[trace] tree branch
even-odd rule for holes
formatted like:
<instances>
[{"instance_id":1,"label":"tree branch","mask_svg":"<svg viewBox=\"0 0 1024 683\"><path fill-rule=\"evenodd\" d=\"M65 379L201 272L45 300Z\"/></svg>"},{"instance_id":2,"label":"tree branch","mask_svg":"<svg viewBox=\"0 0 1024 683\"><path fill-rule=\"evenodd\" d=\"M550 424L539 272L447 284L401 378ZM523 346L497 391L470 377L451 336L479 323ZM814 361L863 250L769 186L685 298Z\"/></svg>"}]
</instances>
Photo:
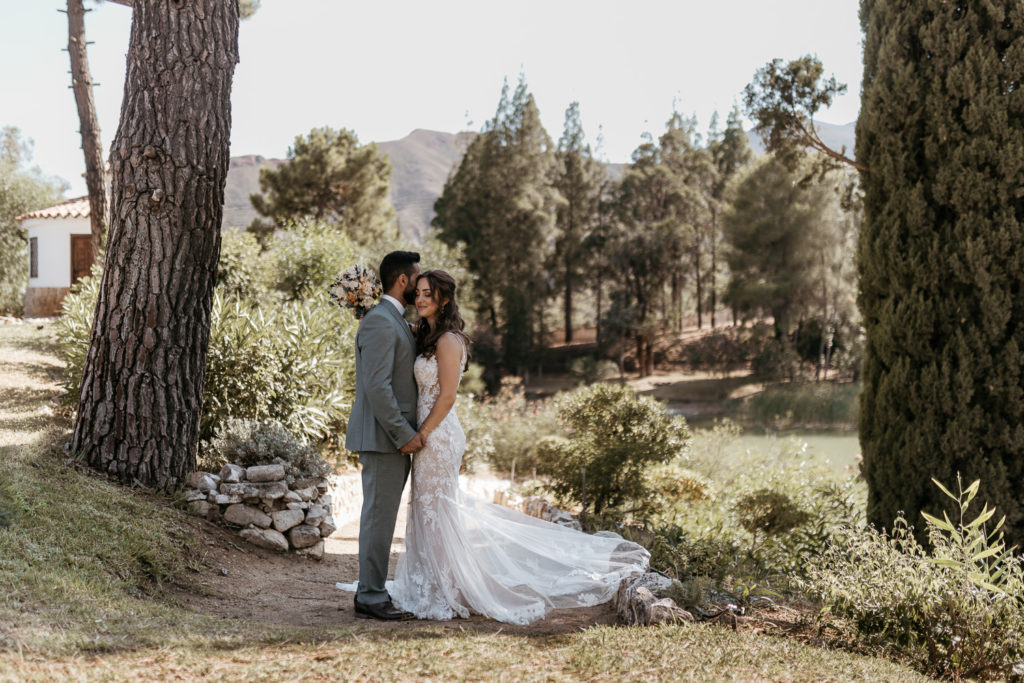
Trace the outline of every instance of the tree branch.
<instances>
[{"instance_id":1,"label":"tree branch","mask_svg":"<svg viewBox=\"0 0 1024 683\"><path fill-rule=\"evenodd\" d=\"M810 130L804 125L803 121L798 119L797 124L808 146L813 148L825 154L835 160L853 167L859 171L865 173L869 172L868 167L830 148L818 135L813 123L813 119L810 120Z\"/></svg>"}]
</instances>

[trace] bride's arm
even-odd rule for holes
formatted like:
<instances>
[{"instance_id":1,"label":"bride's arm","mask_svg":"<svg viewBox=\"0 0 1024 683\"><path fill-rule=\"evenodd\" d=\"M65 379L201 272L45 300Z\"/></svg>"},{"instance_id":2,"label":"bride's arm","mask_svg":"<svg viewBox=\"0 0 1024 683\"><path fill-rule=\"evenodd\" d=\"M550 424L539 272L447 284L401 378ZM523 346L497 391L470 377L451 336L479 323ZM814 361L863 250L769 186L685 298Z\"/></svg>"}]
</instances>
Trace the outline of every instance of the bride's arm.
<instances>
[{"instance_id":1,"label":"bride's arm","mask_svg":"<svg viewBox=\"0 0 1024 683\"><path fill-rule=\"evenodd\" d=\"M437 361L440 392L430 412L419 428L419 433L425 438L429 436L451 410L455 403L457 390L460 377L460 367L462 360L462 348L460 340L453 334L446 333L438 340L435 355Z\"/></svg>"}]
</instances>

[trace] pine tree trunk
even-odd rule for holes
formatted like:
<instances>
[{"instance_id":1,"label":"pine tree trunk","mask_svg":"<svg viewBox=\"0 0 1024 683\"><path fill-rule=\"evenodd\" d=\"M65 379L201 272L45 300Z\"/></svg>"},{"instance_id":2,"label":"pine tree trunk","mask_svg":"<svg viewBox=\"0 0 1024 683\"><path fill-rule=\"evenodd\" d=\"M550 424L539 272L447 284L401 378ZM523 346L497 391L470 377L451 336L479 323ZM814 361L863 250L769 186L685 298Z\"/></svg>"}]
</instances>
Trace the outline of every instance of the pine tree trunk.
<instances>
[{"instance_id":1,"label":"pine tree trunk","mask_svg":"<svg viewBox=\"0 0 1024 683\"><path fill-rule=\"evenodd\" d=\"M572 318L572 291L571 268L567 258L564 297L564 321L565 329L564 340L566 344L571 343L573 339Z\"/></svg>"},{"instance_id":2,"label":"pine tree trunk","mask_svg":"<svg viewBox=\"0 0 1024 683\"><path fill-rule=\"evenodd\" d=\"M92 89L93 85L88 62L85 36L83 0L68 0L67 7L69 30L68 47L72 76L72 85L79 116L81 141L86 169L86 183L89 196L92 252L94 261L98 256L101 249L107 214L107 203L102 148Z\"/></svg>"},{"instance_id":3,"label":"pine tree trunk","mask_svg":"<svg viewBox=\"0 0 1024 683\"><path fill-rule=\"evenodd\" d=\"M717 299L716 295L717 265L717 210L712 206L711 254L710 302L710 326L713 331L716 325L716 319Z\"/></svg>"},{"instance_id":4,"label":"pine tree trunk","mask_svg":"<svg viewBox=\"0 0 1024 683\"><path fill-rule=\"evenodd\" d=\"M703 298L700 251L699 246L696 255L696 303L697 325L698 329L702 329L703 325L703 306L702 308Z\"/></svg>"},{"instance_id":5,"label":"pine tree trunk","mask_svg":"<svg viewBox=\"0 0 1024 683\"><path fill-rule=\"evenodd\" d=\"M224 188L229 159L231 82L238 57L238 3L219 0L135 0L120 125L111 152L112 189L111 222L106 261L85 367L72 447L74 453L122 482L168 489L176 487L195 466L204 372L220 238Z\"/></svg>"},{"instance_id":6,"label":"pine tree trunk","mask_svg":"<svg viewBox=\"0 0 1024 683\"><path fill-rule=\"evenodd\" d=\"M597 345L598 353L600 353L601 347L601 326L602 304L602 278L598 274L596 288L596 319L595 340Z\"/></svg>"}]
</instances>

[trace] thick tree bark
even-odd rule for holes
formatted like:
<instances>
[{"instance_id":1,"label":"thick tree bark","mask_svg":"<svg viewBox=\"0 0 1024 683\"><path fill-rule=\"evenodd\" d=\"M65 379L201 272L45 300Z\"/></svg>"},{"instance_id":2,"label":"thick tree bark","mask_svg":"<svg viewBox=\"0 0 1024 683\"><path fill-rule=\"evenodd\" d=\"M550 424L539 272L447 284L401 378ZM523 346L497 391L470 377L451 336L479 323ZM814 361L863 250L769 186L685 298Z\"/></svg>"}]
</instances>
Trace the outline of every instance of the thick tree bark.
<instances>
[{"instance_id":1,"label":"thick tree bark","mask_svg":"<svg viewBox=\"0 0 1024 683\"><path fill-rule=\"evenodd\" d=\"M238 3L221 0L135 0L120 125L111 152L112 189L111 222L105 267L85 367L72 447L75 454L121 481L166 489L175 488L195 466L202 392L229 154L231 82L238 57Z\"/></svg>"},{"instance_id":2,"label":"thick tree bark","mask_svg":"<svg viewBox=\"0 0 1024 683\"><path fill-rule=\"evenodd\" d=\"M564 323L565 329L564 340L567 344L573 342L572 312L573 310L572 297L573 292L572 269L572 259L568 255L565 260L564 316Z\"/></svg>"},{"instance_id":3,"label":"thick tree bark","mask_svg":"<svg viewBox=\"0 0 1024 683\"><path fill-rule=\"evenodd\" d=\"M83 0L67 0L67 11L69 27L68 49L72 75L72 86L79 115L81 141L86 167L85 175L90 207L91 241L93 259L97 258L100 252L107 218L107 199L102 148L93 95L93 86L87 56L84 21Z\"/></svg>"},{"instance_id":4,"label":"thick tree bark","mask_svg":"<svg viewBox=\"0 0 1024 683\"><path fill-rule=\"evenodd\" d=\"M711 241L711 276L709 285L710 289L710 326L712 330L716 327L717 291L717 211L713 205L711 211L712 218Z\"/></svg>"}]
</instances>

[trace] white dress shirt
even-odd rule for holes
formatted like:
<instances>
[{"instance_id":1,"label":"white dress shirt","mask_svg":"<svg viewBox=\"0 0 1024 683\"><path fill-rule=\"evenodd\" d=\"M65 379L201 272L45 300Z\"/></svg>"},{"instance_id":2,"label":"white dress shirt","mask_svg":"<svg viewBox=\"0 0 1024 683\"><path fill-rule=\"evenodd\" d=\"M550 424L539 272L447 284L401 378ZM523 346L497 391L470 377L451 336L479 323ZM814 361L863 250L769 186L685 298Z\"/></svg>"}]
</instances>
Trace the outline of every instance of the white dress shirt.
<instances>
[{"instance_id":1,"label":"white dress shirt","mask_svg":"<svg viewBox=\"0 0 1024 683\"><path fill-rule=\"evenodd\" d=\"M382 299L391 303L399 312L403 317L405 312L405 306L399 301L395 298L387 294L383 294Z\"/></svg>"}]
</instances>

